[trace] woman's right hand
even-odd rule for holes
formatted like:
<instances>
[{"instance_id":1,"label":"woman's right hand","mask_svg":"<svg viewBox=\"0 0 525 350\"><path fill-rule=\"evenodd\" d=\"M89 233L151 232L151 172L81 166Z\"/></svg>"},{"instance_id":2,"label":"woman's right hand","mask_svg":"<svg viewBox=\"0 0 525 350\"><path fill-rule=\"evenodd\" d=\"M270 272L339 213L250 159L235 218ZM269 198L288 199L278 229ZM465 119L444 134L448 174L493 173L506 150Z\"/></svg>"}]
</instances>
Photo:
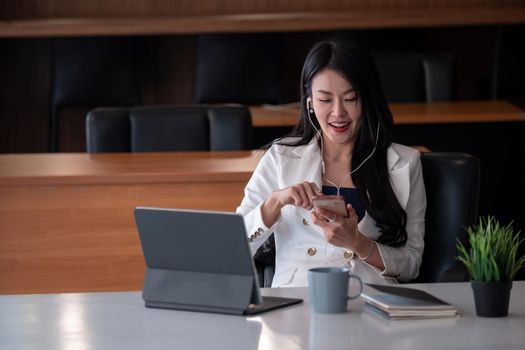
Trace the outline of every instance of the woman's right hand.
<instances>
[{"instance_id":1,"label":"woman's right hand","mask_svg":"<svg viewBox=\"0 0 525 350\"><path fill-rule=\"evenodd\" d=\"M312 209L312 197L322 194L316 184L311 182L303 182L298 184L279 190L273 192L270 198L273 197L280 205L280 209L286 205L292 205L296 206L301 207L308 210Z\"/></svg>"},{"instance_id":2,"label":"woman's right hand","mask_svg":"<svg viewBox=\"0 0 525 350\"><path fill-rule=\"evenodd\" d=\"M312 209L312 197L321 194L320 190L314 182L302 182L301 183L282 189L274 191L265 202L261 208L263 220L266 226L270 227L274 224L278 217L282 208L287 205L292 205L303 208L308 210Z\"/></svg>"}]
</instances>

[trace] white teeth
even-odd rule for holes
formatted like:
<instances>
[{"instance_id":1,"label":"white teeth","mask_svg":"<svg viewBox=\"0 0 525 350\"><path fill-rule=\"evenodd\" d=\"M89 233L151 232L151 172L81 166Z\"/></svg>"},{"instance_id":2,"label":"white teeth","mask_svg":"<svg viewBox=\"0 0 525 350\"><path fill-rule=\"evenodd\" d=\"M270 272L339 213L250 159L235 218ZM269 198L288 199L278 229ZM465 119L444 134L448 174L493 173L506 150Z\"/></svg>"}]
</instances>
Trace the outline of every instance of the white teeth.
<instances>
[{"instance_id":1,"label":"white teeth","mask_svg":"<svg viewBox=\"0 0 525 350\"><path fill-rule=\"evenodd\" d=\"M334 122L332 123L328 123L331 125L337 128L341 128L345 127L351 123L343 122Z\"/></svg>"}]
</instances>

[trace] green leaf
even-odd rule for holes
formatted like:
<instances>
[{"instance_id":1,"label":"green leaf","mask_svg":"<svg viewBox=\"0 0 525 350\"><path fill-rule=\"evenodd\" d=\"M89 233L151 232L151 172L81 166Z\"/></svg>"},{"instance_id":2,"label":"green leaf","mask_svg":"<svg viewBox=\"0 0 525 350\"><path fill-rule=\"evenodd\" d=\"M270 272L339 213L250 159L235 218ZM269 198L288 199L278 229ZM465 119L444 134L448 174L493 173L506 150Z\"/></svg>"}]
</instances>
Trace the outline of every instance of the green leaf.
<instances>
[{"instance_id":1,"label":"green leaf","mask_svg":"<svg viewBox=\"0 0 525 350\"><path fill-rule=\"evenodd\" d=\"M492 216L487 217L480 217L478 223L466 228L468 240L468 244L465 245L457 239L456 245L458 253L457 260L464 264L473 280L480 281L491 281L512 280L520 269L525 266L525 256L518 257L519 247L524 241L520 236L520 231L515 232L512 226L512 222L506 225L502 225Z\"/></svg>"}]
</instances>

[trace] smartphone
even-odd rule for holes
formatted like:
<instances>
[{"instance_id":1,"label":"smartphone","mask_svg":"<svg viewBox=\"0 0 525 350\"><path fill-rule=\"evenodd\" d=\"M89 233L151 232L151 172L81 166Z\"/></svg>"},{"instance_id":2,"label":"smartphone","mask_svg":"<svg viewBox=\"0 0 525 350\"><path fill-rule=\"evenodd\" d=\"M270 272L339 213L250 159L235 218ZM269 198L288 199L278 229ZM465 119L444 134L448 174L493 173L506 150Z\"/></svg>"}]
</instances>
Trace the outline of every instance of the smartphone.
<instances>
[{"instance_id":1,"label":"smartphone","mask_svg":"<svg viewBox=\"0 0 525 350\"><path fill-rule=\"evenodd\" d=\"M344 217L348 217L348 211L347 213L345 198L340 195L318 195L314 197L313 196L312 201L313 207L316 209L321 208L335 213Z\"/></svg>"}]
</instances>

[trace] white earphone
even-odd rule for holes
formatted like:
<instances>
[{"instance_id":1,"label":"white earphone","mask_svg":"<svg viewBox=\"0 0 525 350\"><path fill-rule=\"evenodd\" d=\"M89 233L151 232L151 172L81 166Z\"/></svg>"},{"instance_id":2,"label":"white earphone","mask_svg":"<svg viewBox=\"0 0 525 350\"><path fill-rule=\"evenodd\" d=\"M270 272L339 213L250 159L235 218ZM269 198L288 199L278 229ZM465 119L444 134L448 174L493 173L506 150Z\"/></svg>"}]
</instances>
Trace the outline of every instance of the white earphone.
<instances>
[{"instance_id":1,"label":"white earphone","mask_svg":"<svg viewBox=\"0 0 525 350\"><path fill-rule=\"evenodd\" d=\"M322 138L322 135L319 129L318 130L313 121L311 117L311 114L314 113L313 107L312 105L312 101L311 97L308 97L306 100L308 118L312 126L316 131L318 135L318 136Z\"/></svg>"},{"instance_id":2,"label":"white earphone","mask_svg":"<svg viewBox=\"0 0 525 350\"><path fill-rule=\"evenodd\" d=\"M307 105L307 108L309 113L313 113L314 111L312 106L312 102L311 97L308 97L306 101Z\"/></svg>"}]
</instances>

